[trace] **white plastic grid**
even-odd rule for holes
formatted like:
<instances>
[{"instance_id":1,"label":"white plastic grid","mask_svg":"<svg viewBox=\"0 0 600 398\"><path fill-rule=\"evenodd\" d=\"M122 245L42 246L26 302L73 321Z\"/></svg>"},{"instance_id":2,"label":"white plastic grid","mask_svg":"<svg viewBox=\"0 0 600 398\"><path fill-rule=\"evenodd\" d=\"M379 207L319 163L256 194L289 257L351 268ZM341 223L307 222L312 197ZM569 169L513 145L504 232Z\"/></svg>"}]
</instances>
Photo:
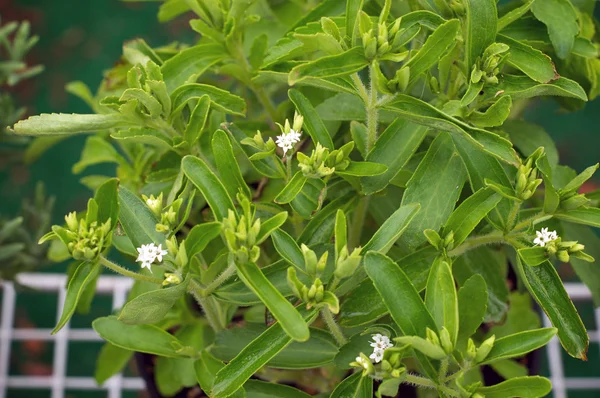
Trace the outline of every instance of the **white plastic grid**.
<instances>
[{"instance_id":1,"label":"white plastic grid","mask_svg":"<svg viewBox=\"0 0 600 398\"><path fill-rule=\"evenodd\" d=\"M135 377L124 377L120 374L114 376L98 387L93 377L69 377L65 375L69 341L103 341L93 329L70 329L68 323L57 335L51 335L51 329L14 329L13 323L16 300L16 292L11 282L0 281L3 292L0 325L0 398L7 398L7 389L51 389L52 398L62 398L65 394L65 389L92 390L108 390L108 398L120 398L123 390L143 390L145 386L142 379ZM42 340L55 342L52 376L13 376L9 375L11 341ZM554 398L567 398L567 390L600 390L600 378L568 378L564 376L562 357L562 349L556 336L546 347ZM65 284L67 276L59 274L23 274L18 277L21 284L41 291L58 292L58 302L57 317L60 317L66 293ZM120 308L125 301L126 295L132 284L130 279L117 276L100 276L97 285L97 291L102 294L113 294L113 308ZM585 285L577 283L566 283L565 288L574 302L591 301L591 293ZM592 342L600 342L600 307L595 312L596 329L588 331ZM544 314L543 321L544 326L551 326L549 319Z\"/></svg>"}]
</instances>

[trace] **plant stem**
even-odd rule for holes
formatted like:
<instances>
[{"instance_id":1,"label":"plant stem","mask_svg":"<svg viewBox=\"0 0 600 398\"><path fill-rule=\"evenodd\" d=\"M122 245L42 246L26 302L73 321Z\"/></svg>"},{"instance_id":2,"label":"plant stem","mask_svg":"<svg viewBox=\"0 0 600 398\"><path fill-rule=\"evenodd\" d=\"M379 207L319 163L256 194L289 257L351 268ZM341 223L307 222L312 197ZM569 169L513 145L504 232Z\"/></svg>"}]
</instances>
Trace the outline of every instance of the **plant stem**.
<instances>
[{"instance_id":1,"label":"plant stem","mask_svg":"<svg viewBox=\"0 0 600 398\"><path fill-rule=\"evenodd\" d=\"M234 263L230 263L226 269L203 290L203 296L208 296L216 289L228 279L236 272L236 268Z\"/></svg>"},{"instance_id":2,"label":"plant stem","mask_svg":"<svg viewBox=\"0 0 600 398\"><path fill-rule=\"evenodd\" d=\"M447 253L451 257L455 257L460 255L464 253L469 250L476 248L483 245L495 243L506 243L505 238L503 233L499 231L495 231L491 233L486 235L473 237L466 240L460 245L456 248Z\"/></svg>"},{"instance_id":3,"label":"plant stem","mask_svg":"<svg viewBox=\"0 0 600 398\"><path fill-rule=\"evenodd\" d=\"M340 347L347 343L347 340L343 334L343 333L333 317L333 315L327 306L321 310L321 314L329 329Z\"/></svg>"},{"instance_id":4,"label":"plant stem","mask_svg":"<svg viewBox=\"0 0 600 398\"><path fill-rule=\"evenodd\" d=\"M360 95L363 100L364 103L367 104L369 100L367 90L365 86L359 76L358 73L353 73L351 76L352 80L357 87L358 90Z\"/></svg>"},{"instance_id":5,"label":"plant stem","mask_svg":"<svg viewBox=\"0 0 600 398\"><path fill-rule=\"evenodd\" d=\"M354 211L351 227L349 232L348 247L349 250L357 247L360 245L360 241L367 213L370 196L363 196L360 200L358 205Z\"/></svg>"},{"instance_id":6,"label":"plant stem","mask_svg":"<svg viewBox=\"0 0 600 398\"><path fill-rule=\"evenodd\" d=\"M190 293L192 294L200 306L209 324L214 331L218 332L225 329L225 322L220 315L220 312L217 306L216 301L211 297L202 297L202 290L199 284L194 280L192 280L189 286Z\"/></svg>"},{"instance_id":7,"label":"plant stem","mask_svg":"<svg viewBox=\"0 0 600 398\"><path fill-rule=\"evenodd\" d=\"M278 115L277 111L268 95L264 91L263 87L256 87L253 83L249 86L254 93L261 104L267 111L271 120L271 127L275 128L274 124L278 119Z\"/></svg>"},{"instance_id":8,"label":"plant stem","mask_svg":"<svg viewBox=\"0 0 600 398\"><path fill-rule=\"evenodd\" d=\"M440 364L439 375L439 379L442 383L445 378L448 370L449 363L448 358L446 358L441 360Z\"/></svg>"},{"instance_id":9,"label":"plant stem","mask_svg":"<svg viewBox=\"0 0 600 398\"><path fill-rule=\"evenodd\" d=\"M422 387L431 388L437 388L438 386L435 382L427 378L408 373L406 373L404 381L407 383L418 386Z\"/></svg>"},{"instance_id":10,"label":"plant stem","mask_svg":"<svg viewBox=\"0 0 600 398\"><path fill-rule=\"evenodd\" d=\"M114 263L103 256L100 256L99 260L101 264L115 272L128 277L138 280L151 283L158 284L162 284L163 280L161 279L131 271Z\"/></svg>"},{"instance_id":11,"label":"plant stem","mask_svg":"<svg viewBox=\"0 0 600 398\"><path fill-rule=\"evenodd\" d=\"M292 155L290 154L291 155L286 155L286 175L287 177L286 182L288 182L291 180L292 176Z\"/></svg>"},{"instance_id":12,"label":"plant stem","mask_svg":"<svg viewBox=\"0 0 600 398\"><path fill-rule=\"evenodd\" d=\"M515 201L512 205L509 213L506 228L507 228L506 232L507 232L511 231L514 227L515 226L521 204L519 202Z\"/></svg>"},{"instance_id":13,"label":"plant stem","mask_svg":"<svg viewBox=\"0 0 600 398\"><path fill-rule=\"evenodd\" d=\"M369 75L370 79L369 86L369 96L367 104L366 102L367 122L367 138L366 153L369 153L371 149L374 145L377 139L378 116L377 103L377 90L375 86L373 76L374 73L372 64L369 68Z\"/></svg>"}]
</instances>

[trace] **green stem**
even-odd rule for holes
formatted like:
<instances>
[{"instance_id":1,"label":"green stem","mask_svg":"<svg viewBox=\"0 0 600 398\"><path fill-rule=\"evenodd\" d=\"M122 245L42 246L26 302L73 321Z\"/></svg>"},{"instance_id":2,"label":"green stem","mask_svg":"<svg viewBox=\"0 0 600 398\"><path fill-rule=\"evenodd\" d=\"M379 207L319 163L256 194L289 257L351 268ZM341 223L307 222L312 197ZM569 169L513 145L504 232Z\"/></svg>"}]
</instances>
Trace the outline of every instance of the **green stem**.
<instances>
[{"instance_id":1,"label":"green stem","mask_svg":"<svg viewBox=\"0 0 600 398\"><path fill-rule=\"evenodd\" d=\"M422 387L431 388L438 388L438 385L433 381L427 378L408 373L406 373L404 381L407 383L418 386Z\"/></svg>"},{"instance_id":2,"label":"green stem","mask_svg":"<svg viewBox=\"0 0 600 398\"><path fill-rule=\"evenodd\" d=\"M352 80L357 87L359 94L363 100L364 103L367 104L369 100L367 90L365 86L359 76L358 73L355 73L351 75Z\"/></svg>"},{"instance_id":3,"label":"green stem","mask_svg":"<svg viewBox=\"0 0 600 398\"><path fill-rule=\"evenodd\" d=\"M218 305L215 300L211 297L203 297L202 293L202 289L196 281L192 280L189 286L190 292L194 297L200 306L211 328L216 332L218 332L225 329L225 321L221 315L220 317L220 312L217 306Z\"/></svg>"},{"instance_id":4,"label":"green stem","mask_svg":"<svg viewBox=\"0 0 600 398\"><path fill-rule=\"evenodd\" d=\"M466 240L460 245L456 248L447 253L451 257L455 257L461 255L467 251L484 245L496 243L506 243L505 238L503 233L499 231L495 231L491 233L486 235L473 237Z\"/></svg>"},{"instance_id":5,"label":"green stem","mask_svg":"<svg viewBox=\"0 0 600 398\"><path fill-rule=\"evenodd\" d=\"M370 77L369 88L369 98L366 104L367 120L367 138L366 153L369 153L371 149L374 145L377 139L378 116L377 103L377 91L374 83L373 74L373 66L369 66L369 73Z\"/></svg>"},{"instance_id":6,"label":"green stem","mask_svg":"<svg viewBox=\"0 0 600 398\"><path fill-rule=\"evenodd\" d=\"M439 373L439 379L441 383L445 378L448 371L449 362L448 358L441 359Z\"/></svg>"},{"instance_id":7,"label":"green stem","mask_svg":"<svg viewBox=\"0 0 600 398\"><path fill-rule=\"evenodd\" d=\"M235 264L231 263L226 269L203 290L203 296L207 296L211 294L215 290L227 280L236 272Z\"/></svg>"},{"instance_id":8,"label":"green stem","mask_svg":"<svg viewBox=\"0 0 600 398\"><path fill-rule=\"evenodd\" d=\"M348 248L351 249L358 247L360 244L361 237L366 217L370 198L369 195L361 198L358 205L354 211L351 227L350 232L349 230Z\"/></svg>"},{"instance_id":9,"label":"green stem","mask_svg":"<svg viewBox=\"0 0 600 398\"><path fill-rule=\"evenodd\" d=\"M531 217L526 219L515 225L514 229L513 227L513 232L515 232L525 228L532 222L535 224L538 219L546 219L552 215L548 215L543 211L541 211L541 212Z\"/></svg>"},{"instance_id":10,"label":"green stem","mask_svg":"<svg viewBox=\"0 0 600 398\"><path fill-rule=\"evenodd\" d=\"M156 284L162 284L163 280L161 279L131 271L114 263L106 258L102 256L100 256L99 260L101 264L115 272L128 277L141 281L148 282Z\"/></svg>"},{"instance_id":11,"label":"green stem","mask_svg":"<svg viewBox=\"0 0 600 398\"><path fill-rule=\"evenodd\" d=\"M286 182L288 182L291 180L292 176L292 155L290 154L291 155L286 155L286 173L287 177Z\"/></svg>"},{"instance_id":12,"label":"green stem","mask_svg":"<svg viewBox=\"0 0 600 398\"><path fill-rule=\"evenodd\" d=\"M344 346L347 342L347 340L343 334L343 333L333 317L333 315L329 309L326 307L321 310L321 314L324 320L339 346Z\"/></svg>"},{"instance_id":13,"label":"green stem","mask_svg":"<svg viewBox=\"0 0 600 398\"><path fill-rule=\"evenodd\" d=\"M250 88L254 93L261 104L267 111L271 120L271 126L274 127L274 123L278 120L278 114L276 109L269 96L267 95L262 87L256 87L255 85L251 85Z\"/></svg>"},{"instance_id":14,"label":"green stem","mask_svg":"<svg viewBox=\"0 0 600 398\"><path fill-rule=\"evenodd\" d=\"M518 201L514 201L511 207L508 217L506 228L507 228L506 232L507 232L511 231L514 227L515 226L519 210L521 205Z\"/></svg>"}]
</instances>

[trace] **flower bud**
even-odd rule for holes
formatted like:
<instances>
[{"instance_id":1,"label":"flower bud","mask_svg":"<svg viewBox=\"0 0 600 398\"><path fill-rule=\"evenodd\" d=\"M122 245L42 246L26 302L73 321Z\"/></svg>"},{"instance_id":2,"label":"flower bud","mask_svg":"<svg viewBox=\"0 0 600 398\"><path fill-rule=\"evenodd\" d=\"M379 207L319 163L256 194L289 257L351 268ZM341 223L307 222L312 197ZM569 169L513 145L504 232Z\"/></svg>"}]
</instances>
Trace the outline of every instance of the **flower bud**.
<instances>
[{"instance_id":1,"label":"flower bud","mask_svg":"<svg viewBox=\"0 0 600 398\"><path fill-rule=\"evenodd\" d=\"M577 243L576 243L568 249L569 253L574 253L582 251L585 249L585 246L581 244Z\"/></svg>"},{"instance_id":2,"label":"flower bud","mask_svg":"<svg viewBox=\"0 0 600 398\"><path fill-rule=\"evenodd\" d=\"M318 260L315 252L308 247L304 244L302 244L301 249L304 259L305 264L305 269L308 274L312 276L315 276L317 272L317 264Z\"/></svg>"},{"instance_id":3,"label":"flower bud","mask_svg":"<svg viewBox=\"0 0 600 398\"><path fill-rule=\"evenodd\" d=\"M66 223L69 230L75 232L77 231L79 226L79 221L78 223L76 212L70 212L65 218Z\"/></svg>"},{"instance_id":4,"label":"flower bud","mask_svg":"<svg viewBox=\"0 0 600 398\"><path fill-rule=\"evenodd\" d=\"M437 346L441 346L440 341L437 335L434 331L429 328L426 328L426 340Z\"/></svg>"},{"instance_id":5,"label":"flower bud","mask_svg":"<svg viewBox=\"0 0 600 398\"><path fill-rule=\"evenodd\" d=\"M361 248L355 248L352 253L348 256L347 248L348 247L344 246L341 251L336 267L334 274L337 278L341 279L349 277L354 274L361 261L362 257L360 254L361 252Z\"/></svg>"},{"instance_id":6,"label":"flower bud","mask_svg":"<svg viewBox=\"0 0 600 398\"><path fill-rule=\"evenodd\" d=\"M401 23L402 18L397 18L394 22L392 26L389 30L389 36L391 37L395 37L395 36L399 31Z\"/></svg>"},{"instance_id":7,"label":"flower bud","mask_svg":"<svg viewBox=\"0 0 600 398\"><path fill-rule=\"evenodd\" d=\"M300 132L303 126L303 120L304 120L303 116L299 114L296 112L294 116L293 125L293 130L296 132Z\"/></svg>"},{"instance_id":8,"label":"flower bud","mask_svg":"<svg viewBox=\"0 0 600 398\"><path fill-rule=\"evenodd\" d=\"M145 196L147 195L142 195L142 198L155 216L159 217L161 214L162 210L163 196L162 192L161 192L158 197L154 197L154 195L150 195L150 197Z\"/></svg>"},{"instance_id":9,"label":"flower bud","mask_svg":"<svg viewBox=\"0 0 600 398\"><path fill-rule=\"evenodd\" d=\"M556 255L559 260L560 261L565 263L569 262L570 258L569 253L565 250L559 250L556 254Z\"/></svg>"},{"instance_id":10,"label":"flower bud","mask_svg":"<svg viewBox=\"0 0 600 398\"><path fill-rule=\"evenodd\" d=\"M446 354L450 355L453 351L454 349L449 332L446 327L442 327L441 331L440 332L440 339L441 345L444 350Z\"/></svg>"},{"instance_id":11,"label":"flower bud","mask_svg":"<svg viewBox=\"0 0 600 398\"><path fill-rule=\"evenodd\" d=\"M468 341L466 353L466 358L470 361L471 361L476 358L477 349L474 342L470 337L468 340Z\"/></svg>"},{"instance_id":12,"label":"flower bud","mask_svg":"<svg viewBox=\"0 0 600 398\"><path fill-rule=\"evenodd\" d=\"M455 232L451 231L445 236L444 241L444 247L448 250L452 250L454 247L454 233Z\"/></svg>"},{"instance_id":13,"label":"flower bud","mask_svg":"<svg viewBox=\"0 0 600 398\"><path fill-rule=\"evenodd\" d=\"M165 278L162 284L164 286L171 284L180 284L181 282L181 278L179 275L172 273L166 273L164 274Z\"/></svg>"},{"instance_id":14,"label":"flower bud","mask_svg":"<svg viewBox=\"0 0 600 398\"><path fill-rule=\"evenodd\" d=\"M320 275L325 269L326 265L327 265L328 253L329 252L325 251L320 258L316 265L316 275Z\"/></svg>"},{"instance_id":15,"label":"flower bud","mask_svg":"<svg viewBox=\"0 0 600 398\"><path fill-rule=\"evenodd\" d=\"M482 362L486 358L493 347L495 340L495 335L492 335L492 336L484 341L477 350L475 358L475 361L478 363Z\"/></svg>"}]
</instances>

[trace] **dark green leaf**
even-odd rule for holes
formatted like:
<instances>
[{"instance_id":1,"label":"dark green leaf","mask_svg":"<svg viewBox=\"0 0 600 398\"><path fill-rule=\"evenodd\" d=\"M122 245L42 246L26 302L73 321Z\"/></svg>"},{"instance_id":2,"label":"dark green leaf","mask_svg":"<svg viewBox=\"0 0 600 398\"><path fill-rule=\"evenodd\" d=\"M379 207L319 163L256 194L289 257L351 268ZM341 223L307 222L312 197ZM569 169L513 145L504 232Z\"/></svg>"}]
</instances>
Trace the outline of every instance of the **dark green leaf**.
<instances>
[{"instance_id":1,"label":"dark green leaf","mask_svg":"<svg viewBox=\"0 0 600 398\"><path fill-rule=\"evenodd\" d=\"M498 20L497 29L499 31L513 22L519 19L528 12L531 6L535 0L527 0L524 4L511 10L505 14Z\"/></svg>"},{"instance_id":2,"label":"dark green leaf","mask_svg":"<svg viewBox=\"0 0 600 398\"><path fill-rule=\"evenodd\" d=\"M353 208L358 201L358 196L350 192L335 199L330 202L313 216L304 229L298 239L298 243L303 243L309 246L316 244L329 242L333 233L335 220L335 214L339 208L348 211Z\"/></svg>"},{"instance_id":3,"label":"dark green leaf","mask_svg":"<svg viewBox=\"0 0 600 398\"><path fill-rule=\"evenodd\" d=\"M493 347L485 359L481 364L485 364L502 359L520 357L547 344L556 334L557 328L542 328L514 334L495 340Z\"/></svg>"},{"instance_id":4,"label":"dark green leaf","mask_svg":"<svg viewBox=\"0 0 600 398\"><path fill-rule=\"evenodd\" d=\"M259 234L256 238L256 243L257 245L261 243L271 235L271 234L285 223L288 217L288 212L283 211L270 218L265 221L261 221L261 225Z\"/></svg>"},{"instance_id":5,"label":"dark green leaf","mask_svg":"<svg viewBox=\"0 0 600 398\"><path fill-rule=\"evenodd\" d=\"M569 0L546 0L542 1L537 1L531 6L531 10L536 18L542 22L547 26L550 39L559 58L566 59L573 47L575 38L579 32L579 26L577 12Z\"/></svg>"},{"instance_id":6,"label":"dark green leaf","mask_svg":"<svg viewBox=\"0 0 600 398\"><path fill-rule=\"evenodd\" d=\"M185 174L188 178L199 190L205 198L214 214L216 219L220 221L228 215L228 209L235 210L232 200L227 191L219 179L202 160L189 154L182 159L182 168Z\"/></svg>"},{"instance_id":7,"label":"dark green leaf","mask_svg":"<svg viewBox=\"0 0 600 398\"><path fill-rule=\"evenodd\" d=\"M116 177L108 180L99 187L96 192L94 198L98 205L98 213L97 220L100 225L111 219L111 229L115 227L117 223L119 213L118 192L117 193L119 181Z\"/></svg>"},{"instance_id":8,"label":"dark green leaf","mask_svg":"<svg viewBox=\"0 0 600 398\"><path fill-rule=\"evenodd\" d=\"M175 303L186 293L189 279L186 279L186 281L174 286L151 291L141 294L125 304L118 317L118 320L126 324L134 325L139 324L152 324L157 323L162 320Z\"/></svg>"},{"instance_id":9,"label":"dark green leaf","mask_svg":"<svg viewBox=\"0 0 600 398\"><path fill-rule=\"evenodd\" d=\"M514 144L525 157L530 156L538 147L543 146L546 156L551 167L558 165L558 152L553 140L545 130L540 126L521 120L507 120L502 127L510 136L511 140Z\"/></svg>"},{"instance_id":10,"label":"dark green leaf","mask_svg":"<svg viewBox=\"0 0 600 398\"><path fill-rule=\"evenodd\" d=\"M208 118L210 107L210 97L207 95L203 95L198 101L191 114L184 133L184 139L192 148L200 137Z\"/></svg>"},{"instance_id":11,"label":"dark green leaf","mask_svg":"<svg viewBox=\"0 0 600 398\"><path fill-rule=\"evenodd\" d=\"M246 197L250 198L251 194L250 190L245 182L234 154L232 146L228 136L223 130L217 130L214 134L212 140L212 149L215 160L221 181L226 188L231 198L236 196L239 192L243 193Z\"/></svg>"},{"instance_id":12,"label":"dark green leaf","mask_svg":"<svg viewBox=\"0 0 600 398\"><path fill-rule=\"evenodd\" d=\"M368 162L357 162L351 161L347 168L343 170L336 170L336 174L344 176L365 177L381 175L387 171L387 166L378 163Z\"/></svg>"},{"instance_id":13,"label":"dark green leaf","mask_svg":"<svg viewBox=\"0 0 600 398\"><path fill-rule=\"evenodd\" d=\"M533 246L535 247L530 247L519 249L518 253L521 259L529 266L537 266L542 263L548 260L549 258L545 248L538 246Z\"/></svg>"},{"instance_id":14,"label":"dark green leaf","mask_svg":"<svg viewBox=\"0 0 600 398\"><path fill-rule=\"evenodd\" d=\"M334 390L331 394L329 398L373 398L373 378L366 376L362 377L362 372L356 372L342 381Z\"/></svg>"},{"instance_id":15,"label":"dark green leaf","mask_svg":"<svg viewBox=\"0 0 600 398\"><path fill-rule=\"evenodd\" d=\"M227 55L222 46L214 43L202 44L187 48L179 52L174 56L166 61L161 67L163 77L169 91L170 92L190 81L190 77L195 81L202 74L212 66L220 61Z\"/></svg>"},{"instance_id":16,"label":"dark green leaf","mask_svg":"<svg viewBox=\"0 0 600 398\"><path fill-rule=\"evenodd\" d=\"M405 192L402 198L402 204L417 203L421 206L420 211L409 226L407 232L402 239L410 248L416 248L425 243L426 239L422 232L426 229L432 229L436 231L447 221L459 197L466 175L462 161L453 144L450 135L442 132L431 145L426 155L409 181Z\"/></svg>"},{"instance_id":17,"label":"dark green leaf","mask_svg":"<svg viewBox=\"0 0 600 398\"><path fill-rule=\"evenodd\" d=\"M592 226L593 227L600 228L600 208L582 206L580 208L567 211L563 211L554 214L554 217L568 222Z\"/></svg>"},{"instance_id":18,"label":"dark green leaf","mask_svg":"<svg viewBox=\"0 0 600 398\"><path fill-rule=\"evenodd\" d=\"M165 235L156 231L157 220L152 212L144 202L140 198L123 186L119 186L119 201L120 203L119 220L128 237L136 248L144 244L154 243L157 244L165 244Z\"/></svg>"},{"instance_id":19,"label":"dark green leaf","mask_svg":"<svg viewBox=\"0 0 600 398\"><path fill-rule=\"evenodd\" d=\"M501 43L509 45L510 49L509 56L506 61L511 65L520 70L532 79L541 83L547 83L560 78L550 57L538 50L522 42L513 39L505 35L499 34L496 40Z\"/></svg>"},{"instance_id":20,"label":"dark green leaf","mask_svg":"<svg viewBox=\"0 0 600 398\"><path fill-rule=\"evenodd\" d=\"M527 398L534 398L546 396L552 390L552 383L546 378L538 376L525 376L523 377L514 378L492 386L482 387L478 388L476 392L488 398L520 397Z\"/></svg>"},{"instance_id":21,"label":"dark green leaf","mask_svg":"<svg viewBox=\"0 0 600 398\"><path fill-rule=\"evenodd\" d=\"M495 0L467 0L462 3L466 11L466 18L464 23L465 37L465 42L466 64L469 75L477 58L483 55L484 50L495 41L497 26L497 13Z\"/></svg>"},{"instance_id":22,"label":"dark green leaf","mask_svg":"<svg viewBox=\"0 0 600 398\"><path fill-rule=\"evenodd\" d=\"M304 272L304 258L301 249L292 237L286 232L280 229L274 231L271 235L275 248L282 258L295 267Z\"/></svg>"},{"instance_id":23,"label":"dark green leaf","mask_svg":"<svg viewBox=\"0 0 600 398\"><path fill-rule=\"evenodd\" d=\"M171 95L171 99L173 104L173 114L177 114L189 100L198 99L205 95L209 96L211 100L211 107L222 111L236 115L244 116L246 111L246 104L244 99L219 88L209 85L194 83L189 83L180 86L175 89Z\"/></svg>"},{"instance_id":24,"label":"dark green leaf","mask_svg":"<svg viewBox=\"0 0 600 398\"><path fill-rule=\"evenodd\" d=\"M523 266L517 255L517 265L523 281L534 298L548 316L554 326L558 328L558 337L566 351L572 356L583 360L587 359L586 355L589 343L589 337L578 313L567 293L553 265L548 261L534 267L528 266Z\"/></svg>"},{"instance_id":25,"label":"dark green leaf","mask_svg":"<svg viewBox=\"0 0 600 398\"><path fill-rule=\"evenodd\" d=\"M289 84L293 85L307 77L313 77L322 78L348 75L359 71L368 65L368 60L365 58L362 47L355 47L340 54L323 57L311 62L304 63L293 68L290 72L288 79Z\"/></svg>"},{"instance_id":26,"label":"dark green leaf","mask_svg":"<svg viewBox=\"0 0 600 398\"><path fill-rule=\"evenodd\" d=\"M449 332L453 343L456 343L459 330L459 311L457 293L450 265L445 261L438 257L431 267L427 283L425 299L425 304L440 331L444 326Z\"/></svg>"},{"instance_id":27,"label":"dark green leaf","mask_svg":"<svg viewBox=\"0 0 600 398\"><path fill-rule=\"evenodd\" d=\"M306 341L309 337L309 332L308 327L302 316L298 312L294 306L283 297L279 291L273 286L254 263L240 264L235 263L239 275L247 286L256 294L267 307L287 334L293 339L299 341Z\"/></svg>"},{"instance_id":28,"label":"dark green leaf","mask_svg":"<svg viewBox=\"0 0 600 398\"><path fill-rule=\"evenodd\" d=\"M411 222L419 213L420 205L413 203L403 205L390 216L379 228L372 237L365 245L363 249L363 253L370 251L375 251L383 254L387 253L392 246L409 227L412 226Z\"/></svg>"},{"instance_id":29,"label":"dark green leaf","mask_svg":"<svg viewBox=\"0 0 600 398\"><path fill-rule=\"evenodd\" d=\"M331 136L323 122L318 115L309 100L299 91L295 89L289 89L288 94L290 99L304 118L304 123L303 125L305 129L311 137L314 143L319 143L326 148L332 150L334 149L334 145L332 141Z\"/></svg>"},{"instance_id":30,"label":"dark green leaf","mask_svg":"<svg viewBox=\"0 0 600 398\"><path fill-rule=\"evenodd\" d=\"M95 369L94 376L95 381L100 385L114 375L121 372L126 365L133 356L133 351L118 347L112 344L107 342L102 347L98 356Z\"/></svg>"},{"instance_id":31,"label":"dark green leaf","mask_svg":"<svg viewBox=\"0 0 600 398\"><path fill-rule=\"evenodd\" d=\"M210 242L218 236L221 232L222 225L218 222L210 222L196 225L189 231L185 240L186 254L190 258L197 254L202 252Z\"/></svg>"},{"instance_id":32,"label":"dark green leaf","mask_svg":"<svg viewBox=\"0 0 600 398\"><path fill-rule=\"evenodd\" d=\"M459 332L457 342L458 349L463 349L467 347L467 341L469 337L475 333L483 321L486 312L488 297L486 285L485 281L481 275L475 274L466 281L461 287L458 292L459 322Z\"/></svg>"},{"instance_id":33,"label":"dark green leaf","mask_svg":"<svg viewBox=\"0 0 600 398\"><path fill-rule=\"evenodd\" d=\"M526 99L541 96L558 96L577 99L584 101L588 100L585 90L575 81L562 77L546 83L541 83L531 79L526 76L518 76L505 74L498 85L494 86L493 90L486 89L484 93L480 98L481 101L492 101L496 99L496 95L503 96L511 96L513 100Z\"/></svg>"},{"instance_id":34,"label":"dark green leaf","mask_svg":"<svg viewBox=\"0 0 600 398\"><path fill-rule=\"evenodd\" d=\"M276 196L274 200L276 203L283 204L291 202L301 191L308 179L303 175L302 171L298 171L290 180L277 196Z\"/></svg>"},{"instance_id":35,"label":"dark green leaf","mask_svg":"<svg viewBox=\"0 0 600 398\"><path fill-rule=\"evenodd\" d=\"M298 195L292 200L290 204L297 213L304 218L309 219L318 208L323 200L323 196L326 192L327 187L323 180L311 178L306 181Z\"/></svg>"},{"instance_id":36,"label":"dark green leaf","mask_svg":"<svg viewBox=\"0 0 600 398\"><path fill-rule=\"evenodd\" d=\"M311 396L295 388L282 384L278 384L251 379L244 384L244 388L246 392L246 398L279 398L283 397L288 398L310 398Z\"/></svg>"},{"instance_id":37,"label":"dark green leaf","mask_svg":"<svg viewBox=\"0 0 600 398\"><path fill-rule=\"evenodd\" d=\"M185 357L187 355L176 352L184 345L177 338L165 331L153 325L126 325L113 316L97 318L92 324L95 331L104 339L116 346L129 350L174 358Z\"/></svg>"}]
</instances>

